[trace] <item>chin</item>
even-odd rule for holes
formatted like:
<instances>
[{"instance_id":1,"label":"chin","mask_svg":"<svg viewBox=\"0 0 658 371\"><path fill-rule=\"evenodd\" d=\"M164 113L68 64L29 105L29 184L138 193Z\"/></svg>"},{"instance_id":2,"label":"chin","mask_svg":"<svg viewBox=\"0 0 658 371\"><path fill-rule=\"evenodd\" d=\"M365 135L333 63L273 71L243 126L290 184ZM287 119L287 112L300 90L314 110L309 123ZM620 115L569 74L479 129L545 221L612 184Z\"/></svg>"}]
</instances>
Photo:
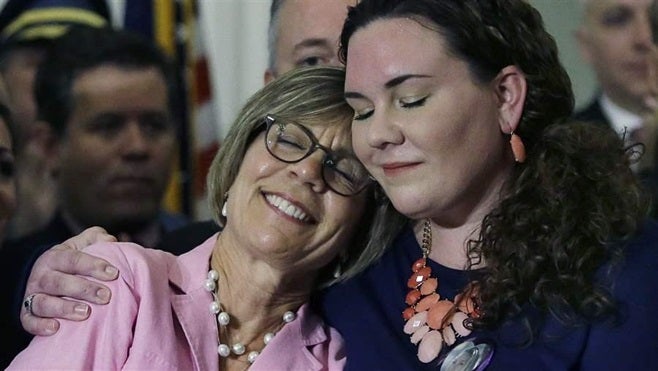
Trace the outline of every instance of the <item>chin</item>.
<instances>
[{"instance_id":1,"label":"chin","mask_svg":"<svg viewBox=\"0 0 658 371\"><path fill-rule=\"evenodd\" d=\"M427 209L428 202L425 200L417 198L415 195L398 193L392 193L393 197L389 196L389 200L390 199L395 209L402 214L412 219L418 219L423 218L428 216ZM410 192L414 193L418 194L418 192Z\"/></svg>"}]
</instances>

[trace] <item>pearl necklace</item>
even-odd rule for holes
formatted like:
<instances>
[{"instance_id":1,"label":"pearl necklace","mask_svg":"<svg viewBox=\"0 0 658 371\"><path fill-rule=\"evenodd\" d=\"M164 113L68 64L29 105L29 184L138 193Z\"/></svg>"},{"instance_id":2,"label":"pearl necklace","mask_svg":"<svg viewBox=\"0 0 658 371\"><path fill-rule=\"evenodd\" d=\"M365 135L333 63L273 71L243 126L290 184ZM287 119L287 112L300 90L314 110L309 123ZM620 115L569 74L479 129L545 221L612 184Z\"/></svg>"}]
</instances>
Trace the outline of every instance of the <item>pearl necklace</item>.
<instances>
[{"instance_id":1,"label":"pearl necklace","mask_svg":"<svg viewBox=\"0 0 658 371\"><path fill-rule=\"evenodd\" d=\"M468 336L472 331L467 323L470 318L477 318L479 314L477 303L477 283L471 283L451 301L445 298L441 298L437 292L439 281L431 276L431 269L427 264L427 259L431 251L432 238L430 220L426 219L424 223L421 248L423 256L412 264L412 274L407 283L409 290L404 302L409 306L401 313L405 321L404 332L411 336L411 342L418 346L418 357L421 362L428 363L437 358L444 345L451 346L456 342L458 338Z\"/></svg>"},{"instance_id":2,"label":"pearl necklace","mask_svg":"<svg viewBox=\"0 0 658 371\"><path fill-rule=\"evenodd\" d=\"M204 284L204 288L211 293L213 300L209 308L211 313L215 316L218 326L217 338L219 345L217 350L220 357L224 358L229 357L232 353L238 357L246 352L246 346L240 342L230 345L221 342L221 329L226 327L230 322L231 317L228 312L222 310L218 294L218 287L217 283L219 279L219 274L216 270L211 269L208 274ZM248 355L248 362L252 364L267 345L274 337L277 332L267 332L263 338L264 346L260 351L252 350ZM283 325L291 322L296 319L296 314L291 311L286 311L283 315Z\"/></svg>"}]
</instances>

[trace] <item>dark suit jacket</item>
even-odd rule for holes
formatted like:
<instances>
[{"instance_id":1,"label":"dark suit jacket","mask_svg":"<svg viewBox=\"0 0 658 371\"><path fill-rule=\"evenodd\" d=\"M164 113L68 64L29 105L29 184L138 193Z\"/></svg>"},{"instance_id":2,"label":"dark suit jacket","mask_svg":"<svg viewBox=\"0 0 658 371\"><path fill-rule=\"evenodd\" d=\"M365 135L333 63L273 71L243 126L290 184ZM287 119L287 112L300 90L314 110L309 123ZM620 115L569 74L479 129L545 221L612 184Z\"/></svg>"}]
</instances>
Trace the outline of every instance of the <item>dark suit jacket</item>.
<instances>
[{"instance_id":1,"label":"dark suit jacket","mask_svg":"<svg viewBox=\"0 0 658 371\"><path fill-rule=\"evenodd\" d=\"M607 117L604 115L603 111L599 102L601 96L596 96L586 107L576 112L573 116L573 118L579 121L589 122L606 125L611 127L611 124Z\"/></svg>"},{"instance_id":2,"label":"dark suit jacket","mask_svg":"<svg viewBox=\"0 0 658 371\"><path fill-rule=\"evenodd\" d=\"M0 348L0 369L6 368L16 354L26 347L32 336L25 332L22 328L19 321L19 314L27 281L33 265L37 258L45 251L57 243L61 243L75 234L65 222L61 214L57 213L50 223L41 230L17 240L6 242L0 251L0 331L4 346ZM182 216L162 213L159 218L160 227L163 235L187 224L187 219ZM158 248L178 255L189 250L196 245L189 246L181 244L170 243Z\"/></svg>"},{"instance_id":3,"label":"dark suit jacket","mask_svg":"<svg viewBox=\"0 0 658 371\"><path fill-rule=\"evenodd\" d=\"M574 114L573 118L580 121L589 122L601 125L606 125L612 129L612 126L609 120L604 114L600 104L600 96L596 96L591 103ZM646 170L638 174L638 176L645 188L651 199L652 205L650 209L650 215L655 218L658 218L658 171L655 169L651 170ZM654 162L658 165L658 159Z\"/></svg>"}]
</instances>

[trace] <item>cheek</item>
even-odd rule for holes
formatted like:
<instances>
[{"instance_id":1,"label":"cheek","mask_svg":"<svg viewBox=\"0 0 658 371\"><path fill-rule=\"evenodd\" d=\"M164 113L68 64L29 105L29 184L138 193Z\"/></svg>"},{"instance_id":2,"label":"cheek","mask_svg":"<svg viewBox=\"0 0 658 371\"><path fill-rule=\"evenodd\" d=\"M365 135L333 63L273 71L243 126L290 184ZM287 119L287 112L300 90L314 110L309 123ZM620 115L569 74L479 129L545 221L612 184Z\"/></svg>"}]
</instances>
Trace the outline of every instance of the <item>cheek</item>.
<instances>
[{"instance_id":1,"label":"cheek","mask_svg":"<svg viewBox=\"0 0 658 371\"><path fill-rule=\"evenodd\" d=\"M247 186L252 184L259 179L269 177L286 166L286 164L275 159L265 150L263 146L258 147L253 146L248 149L243 159L237 175L234 182L234 185L240 184L243 186Z\"/></svg>"},{"instance_id":2,"label":"cheek","mask_svg":"<svg viewBox=\"0 0 658 371\"><path fill-rule=\"evenodd\" d=\"M592 62L596 64L605 65L611 61L620 58L630 50L627 46L630 42L625 34L616 32L604 36L597 40L591 49L594 56L595 57Z\"/></svg>"},{"instance_id":3,"label":"cheek","mask_svg":"<svg viewBox=\"0 0 658 371\"><path fill-rule=\"evenodd\" d=\"M59 166L59 170L62 176L77 174L84 176L92 176L101 172L111 163L116 162L120 155L110 146L105 143L84 138L77 138L74 140L69 140L60 146Z\"/></svg>"},{"instance_id":4,"label":"cheek","mask_svg":"<svg viewBox=\"0 0 658 371\"><path fill-rule=\"evenodd\" d=\"M362 194L356 197L352 197L348 198L333 194L331 194L331 198L327 204L327 215L330 215L332 219L332 223L336 229L345 231L344 235L351 237L353 233L352 232L361 224L363 216L365 212L366 200L366 196Z\"/></svg>"},{"instance_id":5,"label":"cheek","mask_svg":"<svg viewBox=\"0 0 658 371\"><path fill-rule=\"evenodd\" d=\"M153 144L153 152L154 156L158 161L162 163L169 164L173 161L176 151L176 144L175 139L173 135L169 135L157 140Z\"/></svg>"},{"instance_id":6,"label":"cheek","mask_svg":"<svg viewBox=\"0 0 658 371\"><path fill-rule=\"evenodd\" d=\"M11 215L15 209L16 205L16 190L14 182L10 181L0 182L0 201L2 210L0 212L4 215Z\"/></svg>"},{"instance_id":7,"label":"cheek","mask_svg":"<svg viewBox=\"0 0 658 371\"><path fill-rule=\"evenodd\" d=\"M483 161L497 160L501 145L501 129L497 122L491 119L497 114L494 108L488 109L484 105L471 112L480 112L475 115L468 114L466 110L460 114L444 115L442 121L444 125L437 123L424 125L425 130L419 130L413 137L409 136L408 140L414 142L415 146L427 153L436 161L442 162L445 171L451 171L462 172L463 167L456 164L462 164L467 168ZM439 124L441 129L437 130Z\"/></svg>"},{"instance_id":8,"label":"cheek","mask_svg":"<svg viewBox=\"0 0 658 371\"><path fill-rule=\"evenodd\" d=\"M370 160L370 156L372 149L367 143L367 128L365 125L361 125L357 123L353 123L351 127L352 140L352 144L353 150L357 158L367 167Z\"/></svg>"}]
</instances>

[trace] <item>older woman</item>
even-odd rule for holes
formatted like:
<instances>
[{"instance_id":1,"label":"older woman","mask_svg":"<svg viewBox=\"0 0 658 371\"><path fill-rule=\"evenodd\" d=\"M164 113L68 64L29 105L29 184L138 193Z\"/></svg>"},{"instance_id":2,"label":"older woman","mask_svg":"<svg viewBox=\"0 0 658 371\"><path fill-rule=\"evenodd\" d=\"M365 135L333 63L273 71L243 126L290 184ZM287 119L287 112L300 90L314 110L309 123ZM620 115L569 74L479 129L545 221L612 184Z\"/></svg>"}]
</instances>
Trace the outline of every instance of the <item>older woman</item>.
<instances>
[{"instance_id":1,"label":"older woman","mask_svg":"<svg viewBox=\"0 0 658 371\"><path fill-rule=\"evenodd\" d=\"M341 337L336 331L323 325L306 304L313 289L353 275L381 254L395 232L393 209L389 205L375 206L372 182L361 163L354 157L351 147L350 121L353 113L342 97L344 73L340 68L301 69L278 79L254 95L242 110L213 163L208 179L212 206L223 231L179 258L164 252L122 243L102 243L89 247L88 252L104 258L119 268L120 278L111 284L113 299L109 305L93 307L92 323L62 322L59 333L51 337L36 338L12 363L8 369L41 368L91 369L95 368L221 369L243 369L251 365L255 369L328 369L342 368L345 358Z\"/></svg>"}]
</instances>

